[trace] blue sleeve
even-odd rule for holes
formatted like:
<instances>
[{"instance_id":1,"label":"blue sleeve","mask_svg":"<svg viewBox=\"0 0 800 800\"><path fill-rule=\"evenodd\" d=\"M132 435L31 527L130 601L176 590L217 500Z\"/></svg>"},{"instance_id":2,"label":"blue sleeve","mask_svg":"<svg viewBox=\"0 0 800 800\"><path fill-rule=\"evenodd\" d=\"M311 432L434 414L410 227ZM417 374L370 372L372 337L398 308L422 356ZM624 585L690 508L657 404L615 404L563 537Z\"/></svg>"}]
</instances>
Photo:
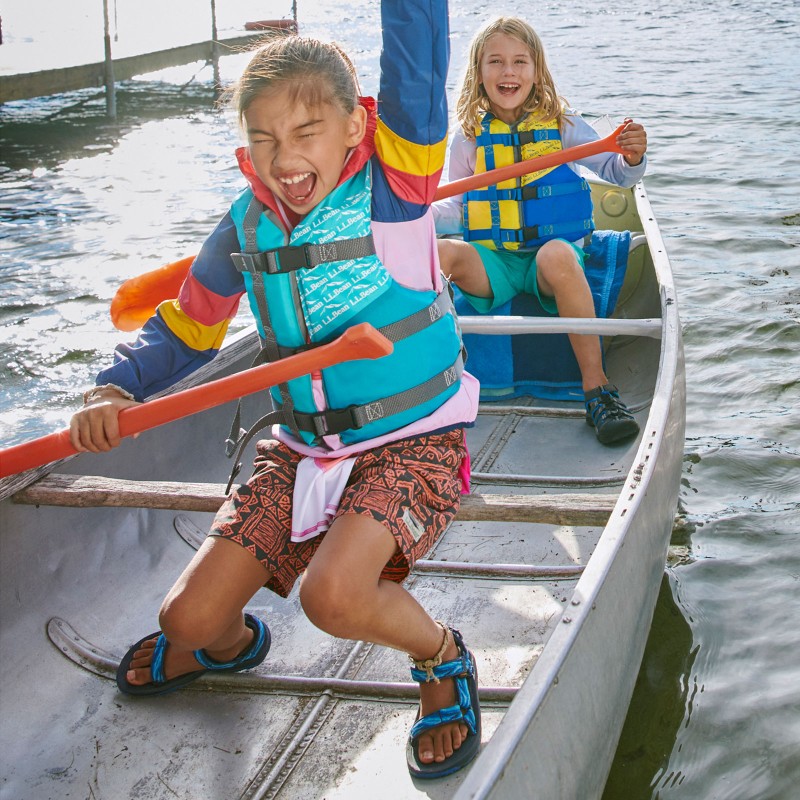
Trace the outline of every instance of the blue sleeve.
<instances>
[{"instance_id":1,"label":"blue sleeve","mask_svg":"<svg viewBox=\"0 0 800 800\"><path fill-rule=\"evenodd\" d=\"M423 215L431 203L440 179L445 157L447 126L446 78L449 61L449 30L447 0L410 0L403 2L384 0L382 4L383 46L380 62L381 76L378 103L379 119L375 136L376 155L373 159L373 219L382 222L396 222L416 219Z\"/></svg>"},{"instance_id":2,"label":"blue sleeve","mask_svg":"<svg viewBox=\"0 0 800 800\"><path fill-rule=\"evenodd\" d=\"M135 342L119 344L115 349L113 365L97 374L97 385L111 383L129 391L139 402L172 385L212 360L219 351L219 342L224 336L231 318L235 313L244 287L241 277L232 265L230 254L239 250L239 243L230 214L226 214L203 245L181 290L180 302L166 300L145 324ZM200 341L214 343L209 346L192 347L185 332L204 331Z\"/></svg>"},{"instance_id":3,"label":"blue sleeve","mask_svg":"<svg viewBox=\"0 0 800 800\"><path fill-rule=\"evenodd\" d=\"M381 75L379 95L379 114L384 123L397 135L415 144L432 145L443 142L447 134L446 80L449 63L449 25L447 0L382 0L383 48L380 61Z\"/></svg>"}]
</instances>

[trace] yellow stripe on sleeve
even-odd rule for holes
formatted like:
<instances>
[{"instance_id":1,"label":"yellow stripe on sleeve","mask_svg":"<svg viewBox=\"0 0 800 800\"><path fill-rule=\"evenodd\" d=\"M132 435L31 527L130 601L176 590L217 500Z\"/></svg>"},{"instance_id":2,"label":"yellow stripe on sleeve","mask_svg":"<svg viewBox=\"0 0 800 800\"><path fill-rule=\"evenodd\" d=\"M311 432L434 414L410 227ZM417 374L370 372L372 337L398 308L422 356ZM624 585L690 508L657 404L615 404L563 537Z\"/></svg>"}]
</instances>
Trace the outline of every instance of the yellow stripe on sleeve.
<instances>
[{"instance_id":1,"label":"yellow stripe on sleeve","mask_svg":"<svg viewBox=\"0 0 800 800\"><path fill-rule=\"evenodd\" d=\"M230 320L226 319L213 326L206 326L188 317L182 310L178 300L163 301L158 307L158 311L171 332L189 347L197 351L218 350L221 346L229 326Z\"/></svg>"},{"instance_id":2,"label":"yellow stripe on sleeve","mask_svg":"<svg viewBox=\"0 0 800 800\"><path fill-rule=\"evenodd\" d=\"M416 144L396 135L379 117L375 137L376 151L380 160L390 168L412 175L426 177L434 174L443 169L446 155L446 138L437 143L431 144Z\"/></svg>"}]
</instances>

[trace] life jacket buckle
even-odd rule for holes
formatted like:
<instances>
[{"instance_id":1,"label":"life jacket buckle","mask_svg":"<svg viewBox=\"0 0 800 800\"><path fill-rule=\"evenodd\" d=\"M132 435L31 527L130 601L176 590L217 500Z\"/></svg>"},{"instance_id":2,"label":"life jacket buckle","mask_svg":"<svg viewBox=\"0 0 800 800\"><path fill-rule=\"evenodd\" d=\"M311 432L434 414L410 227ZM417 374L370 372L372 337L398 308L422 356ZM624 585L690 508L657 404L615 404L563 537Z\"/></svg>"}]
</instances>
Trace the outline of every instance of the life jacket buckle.
<instances>
[{"instance_id":1,"label":"life jacket buckle","mask_svg":"<svg viewBox=\"0 0 800 800\"><path fill-rule=\"evenodd\" d=\"M329 409L310 416L317 436L335 435L351 429L359 429L367 423L358 419L357 412L359 406L354 404L342 409Z\"/></svg>"}]
</instances>

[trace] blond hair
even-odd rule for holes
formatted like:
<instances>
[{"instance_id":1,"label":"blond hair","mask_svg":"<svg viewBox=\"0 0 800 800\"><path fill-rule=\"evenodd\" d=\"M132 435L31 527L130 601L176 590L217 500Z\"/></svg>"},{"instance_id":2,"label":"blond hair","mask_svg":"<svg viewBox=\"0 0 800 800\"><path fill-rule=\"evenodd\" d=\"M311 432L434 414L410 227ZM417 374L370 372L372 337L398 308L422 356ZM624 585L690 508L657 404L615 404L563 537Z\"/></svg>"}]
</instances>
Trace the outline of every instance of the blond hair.
<instances>
[{"instance_id":1,"label":"blond hair","mask_svg":"<svg viewBox=\"0 0 800 800\"><path fill-rule=\"evenodd\" d=\"M337 106L346 114L351 114L358 104L360 91L355 67L344 51L336 44L290 34L271 38L257 50L234 87L231 94L239 123L243 123L245 113L253 101L264 92L286 87L290 93L289 100L311 106L327 103Z\"/></svg>"},{"instance_id":2,"label":"blond hair","mask_svg":"<svg viewBox=\"0 0 800 800\"><path fill-rule=\"evenodd\" d=\"M475 131L485 113L491 111L491 103L480 79L480 66L488 40L494 34L501 33L519 40L529 51L537 78L529 96L525 100L521 108L525 115L533 114L545 122L554 121L561 127L563 119L564 100L559 95L547 65L541 40L532 27L522 19L515 17L498 17L484 25L475 35L470 46L469 56L456 109L456 117L467 139L475 139Z\"/></svg>"}]
</instances>

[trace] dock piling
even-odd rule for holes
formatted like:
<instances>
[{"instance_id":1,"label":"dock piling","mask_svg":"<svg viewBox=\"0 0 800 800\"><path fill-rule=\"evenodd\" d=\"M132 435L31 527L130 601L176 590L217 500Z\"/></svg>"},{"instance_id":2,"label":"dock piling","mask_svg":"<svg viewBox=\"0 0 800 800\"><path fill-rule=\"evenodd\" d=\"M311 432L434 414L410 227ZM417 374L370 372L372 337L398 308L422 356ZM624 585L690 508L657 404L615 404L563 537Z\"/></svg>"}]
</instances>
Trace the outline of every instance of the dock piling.
<instances>
[{"instance_id":1,"label":"dock piling","mask_svg":"<svg viewBox=\"0 0 800 800\"><path fill-rule=\"evenodd\" d=\"M104 30L104 55L105 77L106 105L106 113L109 118L116 119L116 96L114 72L114 68L111 49L110 26L109 21L108 0L103 0Z\"/></svg>"}]
</instances>

